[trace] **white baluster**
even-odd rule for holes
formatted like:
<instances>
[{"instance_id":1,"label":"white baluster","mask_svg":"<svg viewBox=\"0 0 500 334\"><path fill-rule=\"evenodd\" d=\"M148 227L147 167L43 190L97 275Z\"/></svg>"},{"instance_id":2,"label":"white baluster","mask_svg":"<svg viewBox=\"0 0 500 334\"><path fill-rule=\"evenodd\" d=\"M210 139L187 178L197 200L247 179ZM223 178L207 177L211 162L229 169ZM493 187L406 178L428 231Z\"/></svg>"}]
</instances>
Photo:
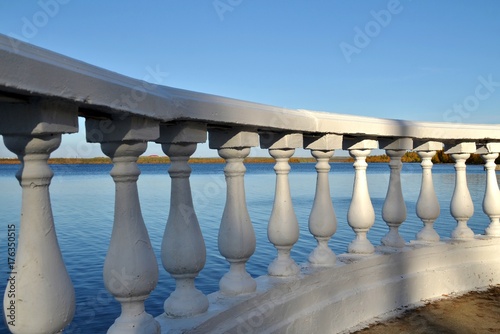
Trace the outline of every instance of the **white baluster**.
<instances>
[{"instance_id":1,"label":"white baluster","mask_svg":"<svg viewBox=\"0 0 500 334\"><path fill-rule=\"evenodd\" d=\"M353 166L355 170L355 175L353 189L352 199L348 210L347 219L349 225L354 231L357 237L348 245L348 252L358 254L370 254L374 252L374 247L367 238L367 233L375 221L375 212L370 198L367 181L366 171L367 167L366 158L370 153L372 149L378 148L378 141L369 139L356 140L352 145L352 140L344 141L344 148L349 150L349 154L355 159Z\"/></svg>"},{"instance_id":2,"label":"white baluster","mask_svg":"<svg viewBox=\"0 0 500 334\"><path fill-rule=\"evenodd\" d=\"M407 216L406 206L404 201L401 183L401 172L402 166L401 157L405 154L406 150L412 148L412 143L410 138L401 138L385 147L387 155L390 157L390 161L389 165L390 169L390 178L387 192L382 211L382 217L388 226L390 231L382 238L381 243L386 246L400 248L405 247L405 241L400 235L398 231L399 226L404 222ZM394 147L394 149L389 149L390 147Z\"/></svg>"},{"instance_id":3,"label":"white baluster","mask_svg":"<svg viewBox=\"0 0 500 334\"><path fill-rule=\"evenodd\" d=\"M269 275L274 276L288 276L297 274L300 269L290 255L291 248L298 241L299 235L299 225L293 207L289 185L288 176L291 168L288 162L295 152L295 149L269 149L269 154L277 161L274 169L276 173L276 182L274 203L268 226L268 237L270 242L274 245L278 252L277 256L269 266L268 271Z\"/></svg>"},{"instance_id":4,"label":"white baluster","mask_svg":"<svg viewBox=\"0 0 500 334\"><path fill-rule=\"evenodd\" d=\"M148 143L101 143L102 150L107 156L111 157L114 164L111 174L116 184L115 199L115 213L113 229L109 247L104 266L104 279L106 288L121 304L123 312L108 331L108 333L159 333L159 326L152 316L145 312L144 302L156 286L158 279L158 269L156 260L142 216L136 182L141 172L136 163L138 158L146 149Z\"/></svg>"},{"instance_id":5,"label":"white baluster","mask_svg":"<svg viewBox=\"0 0 500 334\"><path fill-rule=\"evenodd\" d=\"M282 135L261 136L261 148L269 148L269 153L276 161L274 169L276 173L276 182L274 202L268 226L268 238L277 250L277 256L271 263L268 268L269 275L274 276L291 276L296 274L300 271L299 267L291 257L290 254L291 249L298 240L299 236L299 225L293 207L289 184L288 175L291 168L288 162L293 155L296 147L302 147L303 141L302 135L298 134L292 134Z\"/></svg>"},{"instance_id":6,"label":"white baluster","mask_svg":"<svg viewBox=\"0 0 500 334\"><path fill-rule=\"evenodd\" d=\"M490 224L485 230L485 235L491 236L500 237L500 192L495 171L496 167L495 161L499 154L498 152L492 152L490 146L492 146L496 151L500 151L500 144L496 143L490 143L476 152L480 154L485 162L486 176L486 188L482 206L485 213L490 219Z\"/></svg>"},{"instance_id":7,"label":"white baluster","mask_svg":"<svg viewBox=\"0 0 500 334\"><path fill-rule=\"evenodd\" d=\"M416 215L422 220L424 227L416 235L417 240L428 242L437 242L440 238L438 234L433 227L434 222L440 216L440 206L434 188L432 174L432 168L433 164L431 160L436 153L436 150L442 149L442 143L436 142L427 142L414 149L422 160L421 164L422 170L422 178L420 191L416 206Z\"/></svg>"},{"instance_id":8,"label":"white baluster","mask_svg":"<svg viewBox=\"0 0 500 334\"><path fill-rule=\"evenodd\" d=\"M333 156L334 151L328 151L312 150L311 154L317 161L315 168L317 172L316 192L309 219L309 231L314 236L317 241L317 246L309 256L308 260L311 264L321 266L333 266L336 261L336 257L334 253L328 246L328 242L336 231L337 227L337 221L330 195L330 190L329 186L328 173L331 168L328 160Z\"/></svg>"},{"instance_id":9,"label":"white baluster","mask_svg":"<svg viewBox=\"0 0 500 334\"><path fill-rule=\"evenodd\" d=\"M158 281L158 266L143 219L141 211L137 186L137 182L140 172L136 162L139 156L144 153L147 147L145 140L157 138L159 133L158 122L137 118L128 119L113 121L114 131L101 134L101 146L103 153L112 159L114 166L110 173L115 183L115 207L113 228L110 243L104 265L103 275L106 288L121 304L122 312L109 329L107 333L160 333L160 326L152 316L145 311L144 302L155 288ZM87 140L95 139L96 135L89 139L90 134L103 128L100 121L86 120Z\"/></svg>"},{"instance_id":10,"label":"white baluster","mask_svg":"<svg viewBox=\"0 0 500 334\"><path fill-rule=\"evenodd\" d=\"M355 169L355 177L352 198L349 208L347 218L349 226L354 230L356 237L348 246L348 253L370 254L374 252L374 248L370 241L367 238L367 232L373 225L375 221L375 214L368 190L366 171L368 165L366 162L366 157L370 154L371 150L367 149L361 150L349 150L349 154L356 160L353 165Z\"/></svg>"},{"instance_id":11,"label":"white baluster","mask_svg":"<svg viewBox=\"0 0 500 334\"><path fill-rule=\"evenodd\" d=\"M467 185L465 160L469 158L470 154L476 151L475 143L462 143L445 152L451 155L455 162L456 177L455 180L455 187L450 206L451 215L457 220L457 227L452 232L452 239L470 239L474 237L473 231L467 226L467 222L474 213L474 208L471 196Z\"/></svg>"},{"instance_id":12,"label":"white baluster","mask_svg":"<svg viewBox=\"0 0 500 334\"><path fill-rule=\"evenodd\" d=\"M172 126L160 126L161 138L156 141L162 143L163 151L171 158L171 165L169 173L172 180L171 189L170 209L161 248L162 262L165 269L176 281L176 288L165 302L164 309L167 316L172 317L184 317L193 316L205 312L209 305L208 298L200 291L195 288L194 280L205 265L206 255L205 245L193 204L189 179L191 172L188 162L189 158L196 150L197 142L204 142L206 138L206 128L205 124L183 123Z\"/></svg>"},{"instance_id":13,"label":"white baluster","mask_svg":"<svg viewBox=\"0 0 500 334\"><path fill-rule=\"evenodd\" d=\"M3 307L5 320L9 329L12 333L58 333L71 322L75 309L75 296L73 287L62 258L55 231L49 193L49 187L53 174L47 163L50 154L61 144L61 134L39 136L16 136L4 135L4 142L7 148L19 156L21 167L16 175L22 188L22 201L21 218L18 244L14 267L7 283Z\"/></svg>"},{"instance_id":14,"label":"white baluster","mask_svg":"<svg viewBox=\"0 0 500 334\"><path fill-rule=\"evenodd\" d=\"M337 221L330 193L328 174L330 170L329 160L334 154L334 148L341 148L342 136L328 134L321 137L304 137L304 144L305 148L311 149L311 155L316 158L317 163L315 167L317 172L316 192L309 219L309 231L314 236L317 241L317 246L311 253L308 259L311 264L317 266L333 266L336 262L336 257L334 253L328 246L328 242L337 229Z\"/></svg>"},{"instance_id":15,"label":"white baluster","mask_svg":"<svg viewBox=\"0 0 500 334\"><path fill-rule=\"evenodd\" d=\"M246 169L242 161L250 154L250 147L258 144L258 133L234 130L224 131L220 130L214 130L209 133L210 148L217 148L220 156L227 161L224 170L227 186L226 202L219 231L218 240L219 251L227 260L230 264L230 269L220 280L219 286L222 293L228 295L236 295L254 292L256 288L256 282L247 272L245 267L248 260L254 253L256 245L254 229L247 209L244 186L244 176Z\"/></svg>"},{"instance_id":16,"label":"white baluster","mask_svg":"<svg viewBox=\"0 0 500 334\"><path fill-rule=\"evenodd\" d=\"M6 147L18 156L21 165L16 175L22 189L22 204L15 263L10 271L3 302L4 320L11 333L59 333L72 321L75 310L75 295L72 283L64 264L57 238L51 204L49 189L53 173L47 163L50 154L60 146L62 133L78 132L78 107L65 102L32 98L29 103L2 103L0 129Z\"/></svg>"}]
</instances>

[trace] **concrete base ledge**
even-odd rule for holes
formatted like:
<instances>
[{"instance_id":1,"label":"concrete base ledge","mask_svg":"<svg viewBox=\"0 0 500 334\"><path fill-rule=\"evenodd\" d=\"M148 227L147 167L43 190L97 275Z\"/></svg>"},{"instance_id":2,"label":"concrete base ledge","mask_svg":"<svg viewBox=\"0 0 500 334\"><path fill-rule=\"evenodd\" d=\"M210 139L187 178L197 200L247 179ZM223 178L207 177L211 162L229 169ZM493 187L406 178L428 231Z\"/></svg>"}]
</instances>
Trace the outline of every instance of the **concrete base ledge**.
<instances>
[{"instance_id":1,"label":"concrete base ledge","mask_svg":"<svg viewBox=\"0 0 500 334\"><path fill-rule=\"evenodd\" d=\"M218 293L209 294L210 306L208 313L189 319L170 319L163 315L156 317L162 327L162 333L335 333L346 332L375 321L392 312L421 304L425 301L451 294L475 290L500 283L500 238L486 238L479 236L474 240L458 242L447 241L434 244L410 243L401 251L379 247L375 255L359 256L340 255L335 268L319 269L304 266L299 277L284 279L263 276L258 278L258 292L240 297L226 297Z\"/></svg>"}]
</instances>

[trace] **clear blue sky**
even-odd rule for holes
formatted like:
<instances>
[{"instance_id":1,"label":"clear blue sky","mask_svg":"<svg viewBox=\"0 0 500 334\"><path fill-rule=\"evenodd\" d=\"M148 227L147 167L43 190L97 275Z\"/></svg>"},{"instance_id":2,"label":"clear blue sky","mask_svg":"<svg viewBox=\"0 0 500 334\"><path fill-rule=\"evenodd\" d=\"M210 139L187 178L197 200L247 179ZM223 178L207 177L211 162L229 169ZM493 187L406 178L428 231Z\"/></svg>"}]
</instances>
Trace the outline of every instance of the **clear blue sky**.
<instances>
[{"instance_id":1,"label":"clear blue sky","mask_svg":"<svg viewBox=\"0 0 500 334\"><path fill-rule=\"evenodd\" d=\"M143 79L152 67L168 73L160 84L279 106L351 114L412 120L461 122L468 123L500 123L500 0L460 1L456 0L344 1L320 0L316 1L294 0L213 0L111 1L43 0L38 1L0 1L0 33L16 37L33 44L132 77ZM84 132L83 126L79 135L64 135L64 144L54 156L74 155L76 144L82 156L101 155L99 148L83 150ZM159 145L151 144L147 154L159 154ZM204 146L197 155L216 155ZM11 156L1 144L0 156ZM254 155L263 153L255 150Z\"/></svg>"}]
</instances>

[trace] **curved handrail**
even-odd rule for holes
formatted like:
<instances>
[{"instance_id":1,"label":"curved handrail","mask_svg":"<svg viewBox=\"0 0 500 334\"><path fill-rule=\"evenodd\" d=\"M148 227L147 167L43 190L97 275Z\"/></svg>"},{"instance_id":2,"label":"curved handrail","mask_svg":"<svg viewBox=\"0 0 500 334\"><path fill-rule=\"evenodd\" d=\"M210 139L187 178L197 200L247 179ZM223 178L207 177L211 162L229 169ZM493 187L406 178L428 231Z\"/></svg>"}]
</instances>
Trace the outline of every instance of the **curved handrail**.
<instances>
[{"instance_id":1,"label":"curved handrail","mask_svg":"<svg viewBox=\"0 0 500 334\"><path fill-rule=\"evenodd\" d=\"M81 108L110 113L127 113L159 120L165 122L180 120L196 120L210 124L238 126L259 129L291 132L312 133L332 133L356 136L379 137L408 137L417 139L442 141L457 140L500 141L500 125L477 125L452 123L420 122L359 116L304 110L296 110L278 107L153 84L121 75L11 38L0 34L0 58L2 62L0 69L0 92L6 93L62 99L75 103ZM135 94L146 94L132 103L116 97L129 97Z\"/></svg>"}]
</instances>

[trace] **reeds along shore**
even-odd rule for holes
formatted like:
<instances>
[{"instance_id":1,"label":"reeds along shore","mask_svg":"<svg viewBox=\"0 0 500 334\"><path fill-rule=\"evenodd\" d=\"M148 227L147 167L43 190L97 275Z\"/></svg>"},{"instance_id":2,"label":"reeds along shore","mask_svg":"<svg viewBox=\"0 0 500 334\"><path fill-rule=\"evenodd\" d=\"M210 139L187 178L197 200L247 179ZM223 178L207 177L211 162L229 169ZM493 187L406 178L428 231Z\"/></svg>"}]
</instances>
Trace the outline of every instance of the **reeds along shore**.
<instances>
[{"instance_id":1,"label":"reeds along shore","mask_svg":"<svg viewBox=\"0 0 500 334\"><path fill-rule=\"evenodd\" d=\"M49 159L49 164L111 164L111 159L104 157L96 157L94 158L53 158ZM139 158L138 164L166 164L170 163L170 158L163 156L144 156ZM195 164L203 164L224 163L223 158L191 158L188 162ZM432 163L453 163L452 158L441 150L432 158ZM274 159L270 157L249 157L245 159L245 163L274 163ZM403 156L402 161L408 163L420 163L421 160L416 152L408 152ZM391 159L386 155L367 156L367 162L376 163L387 163ZM292 157L289 163L311 163L315 162L314 158L302 157ZM484 163L480 155L471 153L471 157L465 162L468 164L482 164ZM353 158L346 156L339 156L331 158L330 162L354 162ZM0 164L19 164L18 158L0 158ZM500 165L500 156L495 162Z\"/></svg>"},{"instance_id":2,"label":"reeds along shore","mask_svg":"<svg viewBox=\"0 0 500 334\"><path fill-rule=\"evenodd\" d=\"M111 164L111 159L104 157L96 157L94 158L53 158L49 159L49 164ZM138 164L169 164L171 160L167 157L153 156L143 156L138 159ZM225 163L224 159L214 157L212 158L190 158L188 163L199 164L204 164ZM245 163L274 163L274 158L256 157L250 157L245 159ZM19 160L16 158L0 158L0 164L20 164ZM312 158L291 158L290 163L312 162L316 161ZM349 157L343 157L340 159L335 159L335 161L342 161L348 162L353 160Z\"/></svg>"}]
</instances>

